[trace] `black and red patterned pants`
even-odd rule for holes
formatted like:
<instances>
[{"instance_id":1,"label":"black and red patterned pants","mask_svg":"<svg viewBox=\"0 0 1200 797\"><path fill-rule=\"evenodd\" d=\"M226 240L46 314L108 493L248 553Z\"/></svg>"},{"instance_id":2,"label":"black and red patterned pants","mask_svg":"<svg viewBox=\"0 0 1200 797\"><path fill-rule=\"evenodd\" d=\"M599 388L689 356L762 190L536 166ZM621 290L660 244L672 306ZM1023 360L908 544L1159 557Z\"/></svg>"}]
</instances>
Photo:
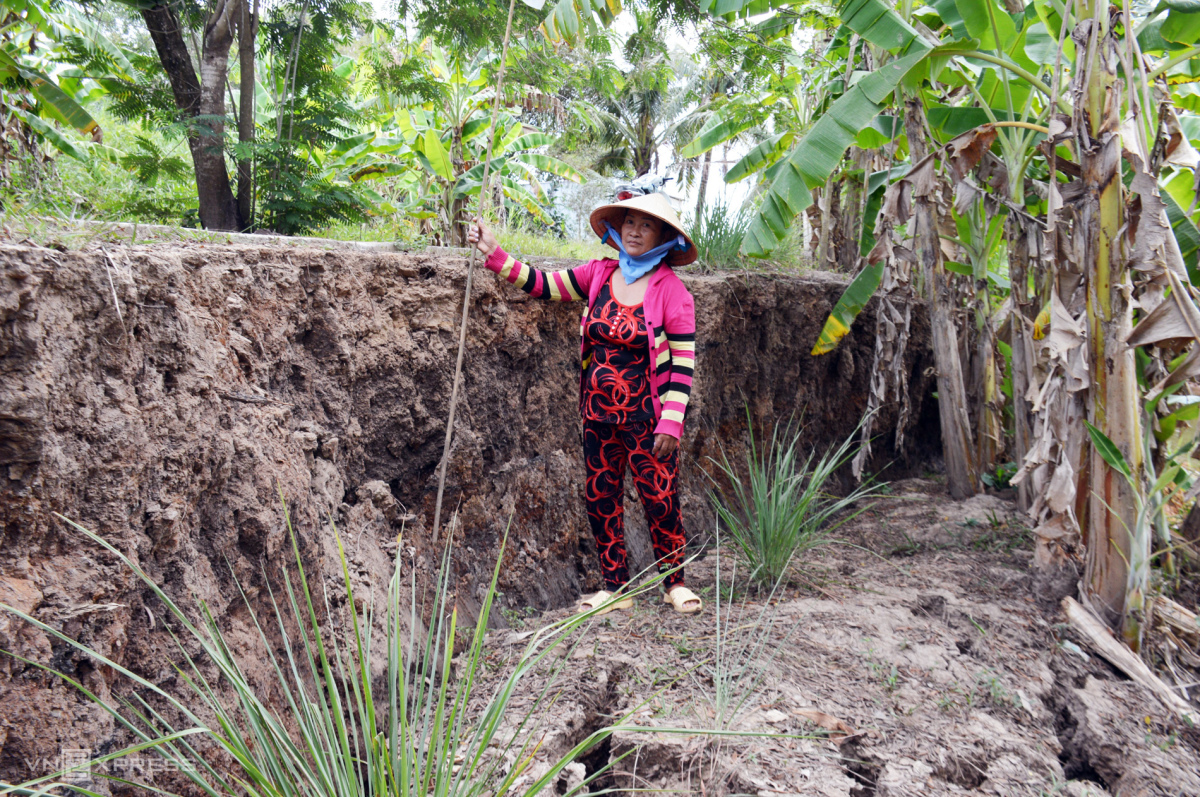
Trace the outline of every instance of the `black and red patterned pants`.
<instances>
[{"instance_id":1,"label":"black and red patterned pants","mask_svg":"<svg viewBox=\"0 0 1200 797\"><path fill-rule=\"evenodd\" d=\"M653 422L636 422L620 425L584 420L584 450L586 473L586 507L591 528L597 543L601 569L607 590L612 591L624 586L629 579L624 531L623 482L626 463L632 468L635 485L646 513L655 555L660 572L678 566L684 559L685 538L676 486L679 454L677 450L663 462L656 459L652 452L654 442ZM664 584L667 589L684 582L682 569L666 576Z\"/></svg>"}]
</instances>

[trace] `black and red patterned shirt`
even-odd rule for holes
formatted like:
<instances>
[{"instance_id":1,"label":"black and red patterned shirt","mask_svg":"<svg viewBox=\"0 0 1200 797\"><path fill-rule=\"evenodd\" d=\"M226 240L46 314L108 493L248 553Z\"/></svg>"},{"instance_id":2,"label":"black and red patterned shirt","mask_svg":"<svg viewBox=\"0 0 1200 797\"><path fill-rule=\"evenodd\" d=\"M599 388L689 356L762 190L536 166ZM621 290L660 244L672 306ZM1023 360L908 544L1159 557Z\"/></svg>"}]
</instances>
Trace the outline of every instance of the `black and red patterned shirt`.
<instances>
[{"instance_id":1,"label":"black and red patterned shirt","mask_svg":"<svg viewBox=\"0 0 1200 797\"><path fill-rule=\"evenodd\" d=\"M655 420L651 391L648 336L642 304L627 306L613 298L610 284L606 282L602 287L584 325L583 334L592 347L592 355L584 374L583 391L583 418L613 425Z\"/></svg>"}]
</instances>

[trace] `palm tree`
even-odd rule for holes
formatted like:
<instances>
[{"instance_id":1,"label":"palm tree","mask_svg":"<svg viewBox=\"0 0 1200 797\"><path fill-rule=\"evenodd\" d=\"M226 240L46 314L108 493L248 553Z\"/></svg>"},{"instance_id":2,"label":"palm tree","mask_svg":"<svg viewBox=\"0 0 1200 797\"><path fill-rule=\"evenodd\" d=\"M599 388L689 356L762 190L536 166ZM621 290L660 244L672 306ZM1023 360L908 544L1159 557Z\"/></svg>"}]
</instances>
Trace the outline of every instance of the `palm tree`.
<instances>
[{"instance_id":1,"label":"palm tree","mask_svg":"<svg viewBox=\"0 0 1200 797\"><path fill-rule=\"evenodd\" d=\"M621 172L641 176L659 167L659 150L662 145L675 143L688 108L695 102L692 81L679 81L677 65L673 65L660 29L661 17L653 11L637 12L638 29L623 44L622 53L631 66L615 80L593 82L584 92L594 114L588 121L588 137L606 147L591 167L602 174Z\"/></svg>"}]
</instances>

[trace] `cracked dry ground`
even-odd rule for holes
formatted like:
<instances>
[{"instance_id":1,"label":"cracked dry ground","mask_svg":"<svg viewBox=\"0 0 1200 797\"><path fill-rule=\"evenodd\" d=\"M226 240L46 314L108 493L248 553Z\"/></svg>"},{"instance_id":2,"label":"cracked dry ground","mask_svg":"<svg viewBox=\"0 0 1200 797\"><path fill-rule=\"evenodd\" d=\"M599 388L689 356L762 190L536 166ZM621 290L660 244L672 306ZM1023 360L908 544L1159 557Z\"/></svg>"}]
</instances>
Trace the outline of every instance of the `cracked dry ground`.
<instances>
[{"instance_id":1,"label":"cracked dry ground","mask_svg":"<svg viewBox=\"0 0 1200 797\"><path fill-rule=\"evenodd\" d=\"M736 592L728 642L751 641L764 611L776 615L766 646L764 675L730 725L738 731L806 736L810 738L717 738L646 732L619 732L558 779L559 794L612 760L612 768L591 786L623 791L648 789L687 794L825 795L846 797L969 794L1026 795L1200 795L1200 735L1176 722L1158 702L1086 649L1086 644L1033 602L1029 539L1010 502L991 495L954 503L932 481L910 480L893 484L891 493L837 534L850 545L830 545L807 557L801 574L771 608L761 598ZM532 707L549 680L554 704L539 711L538 760L523 778L539 777L551 756L560 755L599 727L622 719L643 727L712 728L716 722L712 666L715 649L714 585L718 558L713 551L687 568L689 585L707 599L701 615L681 617L648 594L632 610L600 617L556 663L556 675L541 674L522 685L516 708ZM523 649L529 630L490 633L486 693ZM565 609L522 620L528 630L564 616ZM839 719L854 733L849 737L817 727L814 718L829 726ZM732 554L720 556L722 584L729 585Z\"/></svg>"}]
</instances>

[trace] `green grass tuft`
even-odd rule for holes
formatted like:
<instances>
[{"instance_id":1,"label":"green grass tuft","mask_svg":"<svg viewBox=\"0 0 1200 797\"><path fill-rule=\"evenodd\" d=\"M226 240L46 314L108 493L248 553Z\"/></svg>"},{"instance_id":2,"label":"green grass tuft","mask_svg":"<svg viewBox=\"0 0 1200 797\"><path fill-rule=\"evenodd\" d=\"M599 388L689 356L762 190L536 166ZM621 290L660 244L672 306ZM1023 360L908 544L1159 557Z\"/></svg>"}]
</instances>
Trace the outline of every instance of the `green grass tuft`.
<instances>
[{"instance_id":1,"label":"green grass tuft","mask_svg":"<svg viewBox=\"0 0 1200 797\"><path fill-rule=\"evenodd\" d=\"M797 554L824 544L834 530L866 509L849 510L864 499L879 492L880 484L862 484L843 498L828 492L835 472L852 458L856 451L857 429L844 441L818 458L814 451L804 457L801 451L801 429L790 424L782 429L777 423L765 445L755 437L748 407L747 418L750 434L744 477L722 451L721 461L713 460L729 486L714 493L714 504L720 521L729 531L751 569L750 575L759 585L774 590L782 582Z\"/></svg>"}]
</instances>

